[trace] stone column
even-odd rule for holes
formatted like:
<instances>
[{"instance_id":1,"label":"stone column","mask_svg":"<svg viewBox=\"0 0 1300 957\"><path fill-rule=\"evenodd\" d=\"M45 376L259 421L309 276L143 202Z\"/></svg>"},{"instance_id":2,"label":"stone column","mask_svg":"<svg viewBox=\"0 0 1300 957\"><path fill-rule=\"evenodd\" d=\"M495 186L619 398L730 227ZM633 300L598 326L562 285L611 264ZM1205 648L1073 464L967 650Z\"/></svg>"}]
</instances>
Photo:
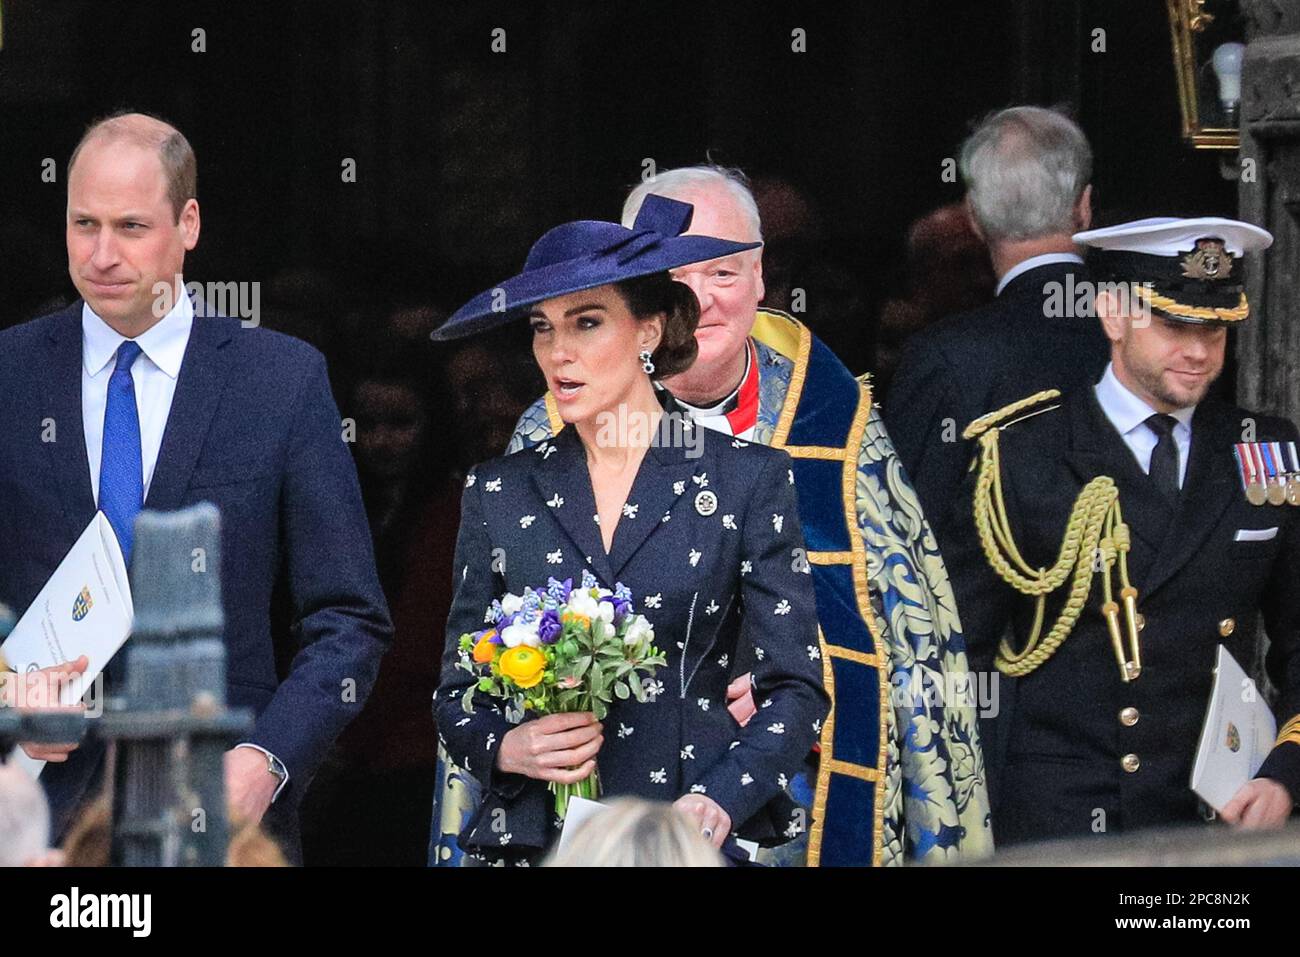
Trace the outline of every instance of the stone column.
<instances>
[{"instance_id":1,"label":"stone column","mask_svg":"<svg viewBox=\"0 0 1300 957\"><path fill-rule=\"evenodd\" d=\"M1240 218L1266 227L1276 240L1263 258L1249 265L1246 293L1252 306L1252 317L1238 332L1238 400L1244 406L1300 421L1300 223L1296 222L1300 212L1300 7L1291 0L1242 0L1249 27L1243 77Z\"/></svg>"}]
</instances>

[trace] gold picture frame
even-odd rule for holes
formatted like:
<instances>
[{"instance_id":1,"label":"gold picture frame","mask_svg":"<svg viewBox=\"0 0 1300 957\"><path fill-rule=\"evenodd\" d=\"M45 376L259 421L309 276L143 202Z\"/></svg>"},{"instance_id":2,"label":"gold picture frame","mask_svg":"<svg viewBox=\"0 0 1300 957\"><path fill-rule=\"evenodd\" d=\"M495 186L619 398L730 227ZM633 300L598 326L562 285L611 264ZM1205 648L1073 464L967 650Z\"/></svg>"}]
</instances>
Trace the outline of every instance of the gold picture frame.
<instances>
[{"instance_id":1,"label":"gold picture frame","mask_svg":"<svg viewBox=\"0 0 1300 957\"><path fill-rule=\"evenodd\" d=\"M1215 15L1205 9L1207 0L1166 0L1170 22L1173 56L1182 121L1182 135L1194 149L1237 150L1240 145L1239 127L1223 126L1203 126L1199 78L1209 61L1203 59L1197 41L1215 20Z\"/></svg>"}]
</instances>

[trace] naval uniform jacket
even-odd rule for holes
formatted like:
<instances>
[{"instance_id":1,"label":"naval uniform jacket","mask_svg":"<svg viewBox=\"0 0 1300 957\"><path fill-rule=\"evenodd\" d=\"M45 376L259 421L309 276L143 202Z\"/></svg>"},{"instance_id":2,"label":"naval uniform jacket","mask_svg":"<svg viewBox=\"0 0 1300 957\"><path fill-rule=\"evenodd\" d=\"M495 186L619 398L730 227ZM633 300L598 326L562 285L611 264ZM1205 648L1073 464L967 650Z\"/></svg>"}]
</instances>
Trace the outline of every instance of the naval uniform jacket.
<instances>
[{"instance_id":1,"label":"naval uniform jacket","mask_svg":"<svg viewBox=\"0 0 1300 957\"><path fill-rule=\"evenodd\" d=\"M483 784L484 800L459 837L466 852L495 859L534 856L559 834L546 782L496 770L497 752L511 725L492 698L476 693L473 716L466 714L459 697L472 689L472 677L457 665L459 636L482 628L489 604L504 594L545 587L549 578L579 582L585 569L611 590L620 581L632 591L636 612L647 616L668 662L647 683L655 692L646 703L615 699L604 722L604 742L596 758L604 799L626 795L670 802L691 791L708 795L727 811L739 835L771 844L791 839L803 824L802 813L783 790L801 767L828 711L812 581L801 535L790 459L784 451L750 444L694 426L697 458L685 442L649 447L622 511L609 555L602 544L583 443L573 427L527 451L483 462L467 478L454 568L456 586L435 710L440 735L453 761ZM752 654L756 715L741 729L725 707L731 664L745 648Z\"/></svg>"},{"instance_id":2,"label":"naval uniform jacket","mask_svg":"<svg viewBox=\"0 0 1300 957\"><path fill-rule=\"evenodd\" d=\"M1107 418L1089 386L1068 394L1059 408L1007 424L999 437L1003 490L1014 538L1031 567L1051 567L1059 553L1071 507L1085 482L1100 474L1114 478L1133 543L1127 564L1144 624L1140 632L1141 674L1124 684L1100 608L1102 585L1098 574L1079 622L1050 659L1021 679L999 678L1005 752L992 785L994 835L998 844L1141 829L1200 820L1199 801L1190 787L1191 770L1209 700L1217 646L1222 643L1249 675L1256 666L1255 630L1261 622L1271 642L1265 667L1280 695L1275 705L1279 728L1300 711L1300 507L1249 505L1238 476L1232 448L1253 425L1255 441L1295 441L1295 425L1208 398L1194 412L1188 465L1177 505L1167 503ZM1020 595L995 575L982 554L971 515L972 472L950 548L946 548L973 662L988 664L1007 621L1013 621L1016 650L1023 648L1032 621L1033 599ZM1300 795L1300 744L1285 743L1275 747L1258 774L1284 783L1294 798ZM1059 613L1066 584L1048 599L1044 634Z\"/></svg>"}]
</instances>

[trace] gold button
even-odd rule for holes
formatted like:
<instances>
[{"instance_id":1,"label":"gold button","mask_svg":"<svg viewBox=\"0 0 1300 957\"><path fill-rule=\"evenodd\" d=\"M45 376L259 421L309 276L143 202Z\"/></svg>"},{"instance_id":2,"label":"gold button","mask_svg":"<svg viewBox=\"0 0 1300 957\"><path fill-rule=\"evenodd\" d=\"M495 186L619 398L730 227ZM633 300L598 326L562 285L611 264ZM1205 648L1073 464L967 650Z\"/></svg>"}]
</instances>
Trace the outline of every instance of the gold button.
<instances>
[{"instance_id":1,"label":"gold button","mask_svg":"<svg viewBox=\"0 0 1300 957\"><path fill-rule=\"evenodd\" d=\"M1131 753L1125 755L1121 760L1121 764L1124 770L1129 773L1134 773L1140 768L1140 762L1139 757L1135 754Z\"/></svg>"},{"instance_id":2,"label":"gold button","mask_svg":"<svg viewBox=\"0 0 1300 957\"><path fill-rule=\"evenodd\" d=\"M1222 620L1219 624L1219 632L1221 636L1226 637L1232 635L1235 629L1235 620L1230 617Z\"/></svg>"},{"instance_id":3,"label":"gold button","mask_svg":"<svg viewBox=\"0 0 1300 957\"><path fill-rule=\"evenodd\" d=\"M1121 710L1119 717L1122 724L1127 727L1132 727L1138 723L1140 715L1138 709L1130 706Z\"/></svg>"}]
</instances>

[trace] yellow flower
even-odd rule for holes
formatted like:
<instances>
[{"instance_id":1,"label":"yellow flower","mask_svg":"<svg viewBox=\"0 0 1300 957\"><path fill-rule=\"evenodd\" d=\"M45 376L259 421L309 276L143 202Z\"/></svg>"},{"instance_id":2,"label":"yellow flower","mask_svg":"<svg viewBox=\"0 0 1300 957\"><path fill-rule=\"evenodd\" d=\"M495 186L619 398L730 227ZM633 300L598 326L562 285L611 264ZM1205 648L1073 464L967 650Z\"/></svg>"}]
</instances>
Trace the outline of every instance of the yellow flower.
<instances>
[{"instance_id":1,"label":"yellow flower","mask_svg":"<svg viewBox=\"0 0 1300 957\"><path fill-rule=\"evenodd\" d=\"M502 674L509 678L517 685L523 688L531 688L540 682L546 666L545 656L537 649L524 645L520 645L506 651L501 657L498 666Z\"/></svg>"},{"instance_id":2,"label":"yellow flower","mask_svg":"<svg viewBox=\"0 0 1300 957\"><path fill-rule=\"evenodd\" d=\"M480 639L473 649L473 658L475 662L481 664L491 662L495 655L497 645L490 640L497 635L495 630L488 630Z\"/></svg>"},{"instance_id":3,"label":"yellow flower","mask_svg":"<svg viewBox=\"0 0 1300 957\"><path fill-rule=\"evenodd\" d=\"M563 617L563 621L576 623L585 629L589 628L591 624L591 619L587 616L572 612L566 612Z\"/></svg>"}]
</instances>

